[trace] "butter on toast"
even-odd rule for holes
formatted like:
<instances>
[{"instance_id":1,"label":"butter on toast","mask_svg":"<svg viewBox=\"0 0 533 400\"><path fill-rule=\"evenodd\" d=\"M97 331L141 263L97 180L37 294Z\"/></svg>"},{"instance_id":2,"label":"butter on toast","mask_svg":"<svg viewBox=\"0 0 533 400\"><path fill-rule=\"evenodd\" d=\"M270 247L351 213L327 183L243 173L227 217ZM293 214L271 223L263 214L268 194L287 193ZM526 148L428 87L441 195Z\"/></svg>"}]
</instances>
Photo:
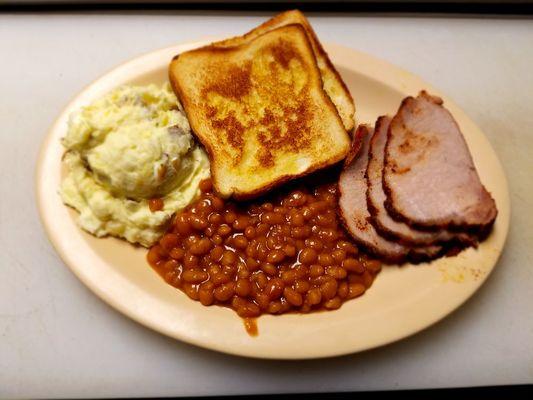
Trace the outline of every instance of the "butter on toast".
<instances>
[{"instance_id":1,"label":"butter on toast","mask_svg":"<svg viewBox=\"0 0 533 400\"><path fill-rule=\"evenodd\" d=\"M277 15L251 31L242 36L236 37L213 43L212 45L220 47L232 47L254 39L259 36L273 29L290 24L299 24L303 27L312 47L322 79L324 89L334 104L340 116L347 131L351 133L355 124L354 120L355 108L353 99L344 82L330 60L318 39L307 18L298 10L290 10Z\"/></svg>"},{"instance_id":2,"label":"butter on toast","mask_svg":"<svg viewBox=\"0 0 533 400\"><path fill-rule=\"evenodd\" d=\"M303 28L297 24L277 28L259 36L253 40L231 48L208 46L182 53L174 58L169 67L169 76L172 86L184 108L193 131L206 148L211 162L211 172L215 189L220 195L243 199L255 197L284 182L338 162L345 157L350 147L350 139L334 105L323 89L321 77L311 46Z\"/></svg>"}]
</instances>

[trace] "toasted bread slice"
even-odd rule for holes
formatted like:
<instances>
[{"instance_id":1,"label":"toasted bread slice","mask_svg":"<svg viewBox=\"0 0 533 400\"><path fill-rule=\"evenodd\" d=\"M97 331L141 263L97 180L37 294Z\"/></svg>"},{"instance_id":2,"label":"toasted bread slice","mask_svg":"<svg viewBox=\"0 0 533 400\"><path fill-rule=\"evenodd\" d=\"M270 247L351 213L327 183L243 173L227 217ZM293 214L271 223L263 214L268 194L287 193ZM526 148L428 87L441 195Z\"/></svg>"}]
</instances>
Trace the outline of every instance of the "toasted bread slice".
<instances>
[{"instance_id":1,"label":"toasted bread slice","mask_svg":"<svg viewBox=\"0 0 533 400\"><path fill-rule=\"evenodd\" d=\"M354 127L354 123L355 106L351 95L342 79L330 60L327 54L320 43L308 20L299 10L292 10L281 13L244 35L218 42L213 43L214 46L223 47L233 47L252 40L261 35L271 30L287 25L297 23L303 27L312 47L322 79L324 89L334 104L340 116L347 131L351 133Z\"/></svg>"},{"instance_id":2,"label":"toasted bread slice","mask_svg":"<svg viewBox=\"0 0 533 400\"><path fill-rule=\"evenodd\" d=\"M182 103L193 130L208 152L211 162L211 171L215 188L220 195L244 199L257 196L286 181L336 163L345 157L350 147L350 139L334 105L323 89L318 67L305 31L300 25L294 24L269 31L253 40L231 48L209 46L183 53L173 59L169 68L169 77L175 92Z\"/></svg>"}]
</instances>

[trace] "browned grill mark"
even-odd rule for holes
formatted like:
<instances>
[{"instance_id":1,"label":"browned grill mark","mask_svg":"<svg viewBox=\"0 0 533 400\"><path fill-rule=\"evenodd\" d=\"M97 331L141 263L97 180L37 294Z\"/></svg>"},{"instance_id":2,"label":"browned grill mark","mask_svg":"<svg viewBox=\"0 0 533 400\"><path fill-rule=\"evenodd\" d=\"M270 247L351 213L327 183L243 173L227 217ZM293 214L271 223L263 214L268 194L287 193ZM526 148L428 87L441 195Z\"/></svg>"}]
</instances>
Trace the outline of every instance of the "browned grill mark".
<instances>
[{"instance_id":1,"label":"browned grill mark","mask_svg":"<svg viewBox=\"0 0 533 400\"><path fill-rule=\"evenodd\" d=\"M212 92L224 97L232 99L239 99L249 94L251 90L252 86L250 75L251 75L251 62L249 62L240 67L232 64L227 70L222 78L203 89L202 94L204 96L209 93Z\"/></svg>"},{"instance_id":2,"label":"browned grill mark","mask_svg":"<svg viewBox=\"0 0 533 400\"><path fill-rule=\"evenodd\" d=\"M230 113L227 117L220 119L211 119L211 125L216 129L223 129L226 133L226 138L228 143L237 150L239 154L233 162L238 162L242 156L243 145L244 143L243 139L243 135L245 128L241 123L235 116L234 112L230 112Z\"/></svg>"},{"instance_id":3,"label":"browned grill mark","mask_svg":"<svg viewBox=\"0 0 533 400\"><path fill-rule=\"evenodd\" d=\"M280 40L275 46L270 46L269 50L277 63L279 63L284 69L288 69L291 60L294 59L301 60L300 56L293 46L290 42L284 40Z\"/></svg>"}]
</instances>

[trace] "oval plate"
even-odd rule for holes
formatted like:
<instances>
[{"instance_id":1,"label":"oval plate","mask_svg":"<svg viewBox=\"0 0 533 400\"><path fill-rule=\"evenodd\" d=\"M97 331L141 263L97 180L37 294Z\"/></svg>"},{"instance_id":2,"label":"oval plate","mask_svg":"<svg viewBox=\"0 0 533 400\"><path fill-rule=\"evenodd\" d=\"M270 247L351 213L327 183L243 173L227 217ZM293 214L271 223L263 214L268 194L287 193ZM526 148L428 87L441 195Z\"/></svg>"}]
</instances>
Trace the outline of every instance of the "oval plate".
<instances>
[{"instance_id":1,"label":"oval plate","mask_svg":"<svg viewBox=\"0 0 533 400\"><path fill-rule=\"evenodd\" d=\"M504 245L509 226L510 206L507 182L501 165L489 142L477 126L447 97L417 77L392 65L355 50L334 45L325 47L355 99L358 122L373 123L379 115L395 113L402 99L423 89L441 97L459 124L471 151L482 181L495 198L499 212L492 235L476 249L469 249L454 257L441 259L428 264L385 267L368 292L360 298L347 302L339 310L302 315L264 316L258 320L259 337L251 337L246 333L241 319L231 310L220 307L205 307L165 283L149 266L145 260L146 250L114 238L98 239L82 231L76 224L76 213L62 204L58 191L64 172L61 161L63 150L59 139L66 134L68 116L73 111L91 102L121 84L161 84L167 80L167 67L173 55L207 43L199 42L162 49L136 58L114 69L90 85L69 104L54 124L43 144L37 167L37 199L42 220L52 243L66 264L97 295L119 311L146 326L182 341L222 352L251 357L281 359L300 359L333 356L362 351L399 340L426 328L446 316L467 300L483 283L495 265Z\"/></svg>"}]
</instances>

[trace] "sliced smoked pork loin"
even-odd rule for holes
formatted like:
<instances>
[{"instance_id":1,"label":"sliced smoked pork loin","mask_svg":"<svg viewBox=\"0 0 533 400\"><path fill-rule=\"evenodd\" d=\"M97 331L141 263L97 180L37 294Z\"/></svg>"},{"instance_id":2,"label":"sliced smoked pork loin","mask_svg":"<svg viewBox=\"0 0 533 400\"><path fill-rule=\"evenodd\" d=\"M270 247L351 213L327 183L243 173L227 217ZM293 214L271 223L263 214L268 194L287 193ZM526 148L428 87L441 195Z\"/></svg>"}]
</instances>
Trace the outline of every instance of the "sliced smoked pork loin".
<instances>
[{"instance_id":1,"label":"sliced smoked pork loin","mask_svg":"<svg viewBox=\"0 0 533 400\"><path fill-rule=\"evenodd\" d=\"M416 228L429 230L446 229L473 232L482 235L490 230L497 214L496 206L494 200L481 183L465 140L454 118L442 105L442 100L431 96L423 91L416 98L410 97L404 99L397 113L390 123L385 153L385 165L383 174L383 187L387 197L385 207L392 217Z\"/></svg>"},{"instance_id":2,"label":"sliced smoked pork loin","mask_svg":"<svg viewBox=\"0 0 533 400\"><path fill-rule=\"evenodd\" d=\"M453 241L458 241L462 243L468 243L475 242L476 239L465 233L452 233L446 230L441 230L429 232L415 229L403 222L394 220L387 212L384 205L386 197L382 184L385 148L387 140L388 129L391 121L390 117L383 116L377 119L374 133L370 142L368 166L366 172L367 186L367 205L372 219L372 223L378 232L383 236L391 240L398 240L402 243L409 245L429 245L439 243L445 243Z\"/></svg>"},{"instance_id":3,"label":"sliced smoked pork loin","mask_svg":"<svg viewBox=\"0 0 533 400\"><path fill-rule=\"evenodd\" d=\"M367 206L366 192L367 186L367 181L365 177L367 166L371 132L366 126L359 126L354 136L354 146L360 146L358 155L348 160L339 178L339 216L348 231L356 242L370 252L389 262L398 263L408 261L419 262L437 257L443 249L439 246L417 247L411 247L390 241L379 235L370 221L370 216Z\"/></svg>"}]
</instances>

